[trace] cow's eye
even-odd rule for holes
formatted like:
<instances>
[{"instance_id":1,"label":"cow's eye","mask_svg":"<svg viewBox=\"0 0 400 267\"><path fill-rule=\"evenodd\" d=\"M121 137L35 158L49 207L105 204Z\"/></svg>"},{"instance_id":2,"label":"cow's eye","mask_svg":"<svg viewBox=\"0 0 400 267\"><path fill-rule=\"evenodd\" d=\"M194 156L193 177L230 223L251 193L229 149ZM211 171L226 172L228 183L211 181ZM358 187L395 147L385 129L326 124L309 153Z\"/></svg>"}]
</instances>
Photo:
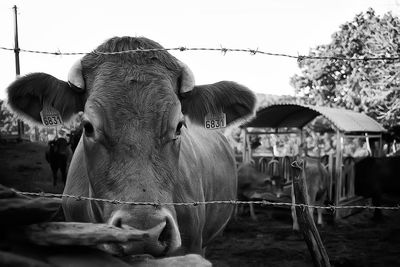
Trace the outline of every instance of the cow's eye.
<instances>
[{"instance_id":1,"label":"cow's eye","mask_svg":"<svg viewBox=\"0 0 400 267\"><path fill-rule=\"evenodd\" d=\"M176 136L180 136L181 134L182 125L183 126L187 127L186 126L186 125L184 121L180 121L177 126L176 131Z\"/></svg>"},{"instance_id":2,"label":"cow's eye","mask_svg":"<svg viewBox=\"0 0 400 267\"><path fill-rule=\"evenodd\" d=\"M94 128L92 124L88 121L83 121L83 125L85 136L89 137L93 136L94 132Z\"/></svg>"}]
</instances>

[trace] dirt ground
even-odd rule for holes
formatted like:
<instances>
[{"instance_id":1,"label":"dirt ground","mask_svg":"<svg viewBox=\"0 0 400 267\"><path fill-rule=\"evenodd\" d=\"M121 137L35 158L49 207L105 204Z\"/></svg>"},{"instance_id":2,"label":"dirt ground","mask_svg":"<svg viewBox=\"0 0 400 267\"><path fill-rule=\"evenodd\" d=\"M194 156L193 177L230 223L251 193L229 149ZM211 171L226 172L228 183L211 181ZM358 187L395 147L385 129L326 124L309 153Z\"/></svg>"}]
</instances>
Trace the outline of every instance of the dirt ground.
<instances>
[{"instance_id":1,"label":"dirt ground","mask_svg":"<svg viewBox=\"0 0 400 267\"><path fill-rule=\"evenodd\" d=\"M214 266L266 266L295 267L312 266L312 261L307 247L301 235L293 232L291 228L290 210L282 208L256 207L258 221L253 221L247 216L241 216L236 220L232 220L222 236L217 238L207 249L206 258L212 262ZM400 211L384 211L384 222L375 222L371 220L372 211L365 210L346 219L335 223L327 223L324 227L319 229L332 266L400 266ZM0 144L0 184L22 190L37 192L43 191L47 192L62 193L62 187L60 180L56 188L52 186L52 178L50 168L44 157L45 144L22 143L20 144ZM400 201L400 197L385 196L385 205L397 205ZM329 219L328 214L325 219Z\"/></svg>"},{"instance_id":2,"label":"dirt ground","mask_svg":"<svg viewBox=\"0 0 400 267\"><path fill-rule=\"evenodd\" d=\"M208 248L207 259L214 263L214 266L277 266L294 267L313 266L312 260L306 244L301 234L292 231L290 212L288 209L266 208L260 207L256 210L259 218L257 222L252 221L248 216L242 216L236 221L231 221L222 237L220 237ZM392 212L384 211L385 216L383 222L378 223L371 221L372 211L363 211L342 221L325 225L319 229L320 235L326 249L332 266L400 266L400 211ZM388 204L400 203L398 199L387 199Z\"/></svg>"},{"instance_id":3,"label":"dirt ground","mask_svg":"<svg viewBox=\"0 0 400 267\"><path fill-rule=\"evenodd\" d=\"M22 191L41 192L58 193L62 193L63 189L63 185L61 181L61 176L60 172L56 187L53 187L53 180L50 166L45 158L45 151L48 145L40 143L36 143L24 142L25 143L12 144L0 144L0 184L18 189Z\"/></svg>"}]
</instances>

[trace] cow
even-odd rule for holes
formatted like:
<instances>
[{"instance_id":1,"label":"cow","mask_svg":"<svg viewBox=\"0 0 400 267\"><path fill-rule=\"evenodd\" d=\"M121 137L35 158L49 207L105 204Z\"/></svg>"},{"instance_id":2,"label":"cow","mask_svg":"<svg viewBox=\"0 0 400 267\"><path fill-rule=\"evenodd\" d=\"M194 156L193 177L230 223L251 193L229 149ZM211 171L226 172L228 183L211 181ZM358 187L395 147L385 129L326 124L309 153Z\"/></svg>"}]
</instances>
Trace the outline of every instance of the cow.
<instances>
[{"instance_id":1,"label":"cow","mask_svg":"<svg viewBox=\"0 0 400 267\"><path fill-rule=\"evenodd\" d=\"M258 171L252 163L241 163L238 168L238 182L237 197L239 201L249 201L254 200L259 198L266 193L274 192L278 189L275 189L276 184L274 179L276 178ZM255 213L253 204L249 202L250 213L250 217L255 221L258 219ZM235 211L238 212L238 209Z\"/></svg>"},{"instance_id":2,"label":"cow","mask_svg":"<svg viewBox=\"0 0 400 267\"><path fill-rule=\"evenodd\" d=\"M354 181L355 195L371 198L373 206L382 206L382 196L384 193L400 195L400 156L395 157L368 157L360 159L353 159L355 163L354 166L355 177ZM373 219L379 221L383 219L382 209L375 209L374 212Z\"/></svg>"},{"instance_id":3,"label":"cow","mask_svg":"<svg viewBox=\"0 0 400 267\"><path fill-rule=\"evenodd\" d=\"M59 169L61 174L62 181L65 185L67 176L67 168L72 152L70 148L66 139L61 137L56 139L55 139L48 142L48 147L45 153L45 157L51 168L53 177L53 186L57 186L57 175Z\"/></svg>"},{"instance_id":4,"label":"cow","mask_svg":"<svg viewBox=\"0 0 400 267\"><path fill-rule=\"evenodd\" d=\"M398 149L398 145L400 142L400 125L394 125L387 130L387 132L382 133L382 138L384 145L384 149L383 150L384 154L388 155L389 156L398 156L400 155L400 151ZM370 142L372 147L378 147L378 152L380 147L379 145L381 141L377 138L370 138ZM379 153L376 153L372 155L379 155Z\"/></svg>"},{"instance_id":5,"label":"cow","mask_svg":"<svg viewBox=\"0 0 400 267\"><path fill-rule=\"evenodd\" d=\"M144 242L133 242L122 245L111 244L104 248L111 253L126 254L150 254L154 256L164 256L193 253L204 255L206 246L223 230L231 216L234 206L230 204L190 204L195 202L227 200L235 199L237 191L237 178L234 154L221 130L210 130L205 127L216 127L244 120L253 115L256 99L254 94L247 88L232 81L223 81L206 85L195 85L193 73L185 64L174 57L158 43L144 37L113 37L76 62L71 68L67 82L44 73L34 73L19 78L8 87L8 99L13 110L33 121L40 121L39 113L44 105L50 105L60 112L63 121L68 121L73 114L83 111L83 134L73 156L68 173L64 194L123 201L123 204L116 205L110 202L80 201L70 198L63 198L63 210L68 221L94 222L107 223L116 227L138 229L148 233ZM125 202L151 202L151 205L131 205ZM174 203L188 203L191 205L174 205Z\"/></svg>"},{"instance_id":6,"label":"cow","mask_svg":"<svg viewBox=\"0 0 400 267\"><path fill-rule=\"evenodd\" d=\"M238 180L237 199L241 201L247 201L252 200L252 195L258 191L263 191L270 190L269 186L270 184L270 179L264 174L260 172L255 168L253 164L249 163L241 163L238 168ZM252 203L249 204L250 210L250 217L255 221L258 219L254 211L254 207ZM242 213L237 208L236 213Z\"/></svg>"},{"instance_id":7,"label":"cow","mask_svg":"<svg viewBox=\"0 0 400 267\"><path fill-rule=\"evenodd\" d=\"M71 131L69 135L69 143L73 152L74 152L78 144L80 139L83 132L83 130L82 128L78 128Z\"/></svg>"},{"instance_id":8,"label":"cow","mask_svg":"<svg viewBox=\"0 0 400 267\"><path fill-rule=\"evenodd\" d=\"M304 175L306 186L307 194L308 198L307 201L310 205L319 206L323 206L327 200L328 192L329 174L319 158L309 157L307 156L303 158L304 160L304 165L301 167L304 168ZM299 231L299 225L297 219L295 208L293 205L291 209L293 224L292 226L294 231ZM317 224L323 227L323 220L322 213L323 209L317 209ZM276 193L277 197L282 194L283 190L283 186L284 182L281 181L278 185ZM292 203L296 203L294 195L294 190L292 185L291 191ZM314 213L314 208L310 207L309 210L312 217ZM282 181L285 178L280 177Z\"/></svg>"}]
</instances>

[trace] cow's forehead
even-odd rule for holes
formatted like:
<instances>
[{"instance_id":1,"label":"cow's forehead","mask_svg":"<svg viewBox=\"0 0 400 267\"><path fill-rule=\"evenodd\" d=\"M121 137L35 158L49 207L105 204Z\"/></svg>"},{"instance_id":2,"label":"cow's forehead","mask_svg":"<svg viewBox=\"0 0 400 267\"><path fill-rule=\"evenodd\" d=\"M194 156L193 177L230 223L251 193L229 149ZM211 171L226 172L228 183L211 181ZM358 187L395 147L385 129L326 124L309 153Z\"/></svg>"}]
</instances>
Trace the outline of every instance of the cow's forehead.
<instances>
[{"instance_id":1,"label":"cow's forehead","mask_svg":"<svg viewBox=\"0 0 400 267\"><path fill-rule=\"evenodd\" d=\"M87 102L102 110L115 120L115 117L127 119L131 117L147 117L156 116L158 117L168 109L171 105L178 104L179 102L178 98L170 81L166 80L162 80L146 82L129 81L121 82L109 81L106 77L102 76L101 79L96 79L89 95Z\"/></svg>"},{"instance_id":2,"label":"cow's forehead","mask_svg":"<svg viewBox=\"0 0 400 267\"><path fill-rule=\"evenodd\" d=\"M143 38L121 37L123 38L113 38L98 47L94 52L87 55L82 59L82 70L88 92L90 95L95 91L102 91L108 95L113 94L117 96L120 94L130 94L133 89L141 89L163 91L159 88L169 91L171 88L177 94L177 88L178 77L181 72L181 68L176 58L171 55L166 51L161 50L146 52L134 52L136 49L163 49L159 44L149 39ZM117 53L126 51L133 51L133 52Z\"/></svg>"},{"instance_id":3,"label":"cow's forehead","mask_svg":"<svg viewBox=\"0 0 400 267\"><path fill-rule=\"evenodd\" d=\"M181 71L181 67L176 59L166 51L156 51L152 52L138 52L106 55L94 52L85 56L82 60L82 70L85 80L88 97L86 107L94 107L92 110L105 126L112 136L122 134L122 129L130 125L138 128L149 127L157 131L163 127L161 121L173 106L180 105L177 94L178 78ZM143 38L132 38L114 38L97 48L96 51L107 52L114 52L132 50L139 48L162 48L156 42Z\"/></svg>"},{"instance_id":4,"label":"cow's forehead","mask_svg":"<svg viewBox=\"0 0 400 267\"><path fill-rule=\"evenodd\" d=\"M180 68L177 59L171 55L168 51L164 50L162 46L155 42L146 38L124 37L119 38L115 37L107 41L98 47L91 53L85 56L82 61L84 68L88 71L95 69L105 62L113 62L128 66L151 66L156 65L163 66L167 69L173 72L178 72ZM147 48L147 52L140 51Z\"/></svg>"}]
</instances>

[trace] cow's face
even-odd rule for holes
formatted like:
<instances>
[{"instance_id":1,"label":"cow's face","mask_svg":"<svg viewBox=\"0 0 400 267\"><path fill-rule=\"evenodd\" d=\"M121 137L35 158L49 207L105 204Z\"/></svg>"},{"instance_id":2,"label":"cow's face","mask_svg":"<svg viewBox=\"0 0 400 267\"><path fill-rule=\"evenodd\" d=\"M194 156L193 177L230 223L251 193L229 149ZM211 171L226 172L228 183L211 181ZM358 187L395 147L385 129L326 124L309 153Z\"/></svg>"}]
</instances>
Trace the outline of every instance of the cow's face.
<instances>
[{"instance_id":1,"label":"cow's face","mask_svg":"<svg viewBox=\"0 0 400 267\"><path fill-rule=\"evenodd\" d=\"M50 152L55 153L61 155L68 155L68 143L66 139L61 137L57 139L49 141L48 144Z\"/></svg>"},{"instance_id":2,"label":"cow's face","mask_svg":"<svg viewBox=\"0 0 400 267\"><path fill-rule=\"evenodd\" d=\"M44 104L50 105L59 110L65 121L73 114L83 110L83 133L81 142L73 156L83 152L84 162L78 163L84 165L89 183L89 193L92 197L135 202L169 203L176 201L175 190L179 175L179 160L181 143L188 134L185 124L185 116L193 123L202 124L205 116L210 113L225 112L228 123L253 112L255 98L247 89L233 82L222 82L206 86L194 86L194 80L189 69L166 51L109 55L94 53L88 54L73 67L69 79L73 85L60 81L49 75L40 73L28 75L14 82L8 89L10 104L15 110L34 120L39 120L39 112ZM99 203L93 206L96 221L109 223L122 228L127 226L148 231L150 238L148 243L137 246L132 244L122 247L125 253L140 252L158 255L173 253L181 246L181 238L174 206L130 205L118 205ZM112 38L95 50L99 52L115 52L140 48L162 48L159 44L144 38L125 38Z\"/></svg>"},{"instance_id":3,"label":"cow's face","mask_svg":"<svg viewBox=\"0 0 400 267\"><path fill-rule=\"evenodd\" d=\"M176 184L181 136L185 123L178 97L178 79L181 73L179 63L172 57L165 53L163 58L158 58L154 55L140 55L140 60L145 62L136 62L137 55L129 55L133 59L122 63L118 55L99 59L96 55L88 55L82 61L82 71L88 94L83 116L83 152L91 188L95 197L128 201L165 203L173 201L173 185ZM150 253L157 254L179 247L181 243L174 206L167 206L162 209L151 206L128 206L104 205L101 210L101 220L118 226L127 225L142 230L146 230L163 225L167 233L160 232L159 243L155 242L150 249Z\"/></svg>"}]
</instances>

